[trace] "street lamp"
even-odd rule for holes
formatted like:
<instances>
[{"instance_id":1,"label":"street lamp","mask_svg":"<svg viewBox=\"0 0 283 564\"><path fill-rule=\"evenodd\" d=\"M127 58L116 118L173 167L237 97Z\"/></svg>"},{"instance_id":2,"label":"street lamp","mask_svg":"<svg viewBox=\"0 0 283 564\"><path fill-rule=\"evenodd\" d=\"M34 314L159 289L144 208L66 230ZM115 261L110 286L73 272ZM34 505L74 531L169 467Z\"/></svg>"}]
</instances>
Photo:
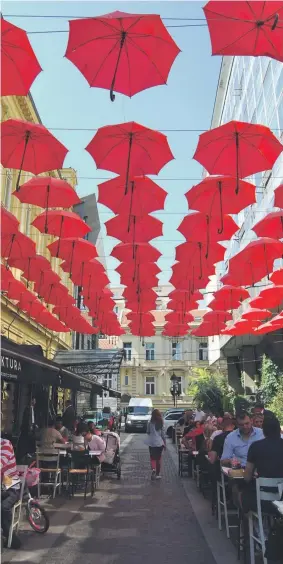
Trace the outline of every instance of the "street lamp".
<instances>
[{"instance_id":1,"label":"street lamp","mask_svg":"<svg viewBox=\"0 0 283 564\"><path fill-rule=\"evenodd\" d=\"M172 384L170 388L170 391L173 398L174 406L175 408L177 404L177 397L180 396L181 392L181 386L177 377L173 371L173 373L170 379L170 380Z\"/></svg>"}]
</instances>

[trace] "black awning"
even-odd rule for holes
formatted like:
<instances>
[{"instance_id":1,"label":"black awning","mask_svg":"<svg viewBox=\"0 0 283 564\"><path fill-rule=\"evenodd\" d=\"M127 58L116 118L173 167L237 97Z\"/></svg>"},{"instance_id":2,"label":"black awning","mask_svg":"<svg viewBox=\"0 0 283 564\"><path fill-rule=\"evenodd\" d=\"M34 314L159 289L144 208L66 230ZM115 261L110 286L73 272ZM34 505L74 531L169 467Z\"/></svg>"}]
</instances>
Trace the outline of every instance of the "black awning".
<instances>
[{"instance_id":1,"label":"black awning","mask_svg":"<svg viewBox=\"0 0 283 564\"><path fill-rule=\"evenodd\" d=\"M58 380L60 368L50 361L49 361L42 356L36 356L28 349L28 345L22 346L12 342L2 336L1 341L1 376L3 380L33 383L38 382L48 385L54 385L58 383Z\"/></svg>"},{"instance_id":2,"label":"black awning","mask_svg":"<svg viewBox=\"0 0 283 564\"><path fill-rule=\"evenodd\" d=\"M89 392L100 394L102 390L102 388L99 384L95 384L87 379L79 376L79 375L68 370L61 368L60 375L60 382L61 380L60 386L64 388L69 388L73 390Z\"/></svg>"}]
</instances>

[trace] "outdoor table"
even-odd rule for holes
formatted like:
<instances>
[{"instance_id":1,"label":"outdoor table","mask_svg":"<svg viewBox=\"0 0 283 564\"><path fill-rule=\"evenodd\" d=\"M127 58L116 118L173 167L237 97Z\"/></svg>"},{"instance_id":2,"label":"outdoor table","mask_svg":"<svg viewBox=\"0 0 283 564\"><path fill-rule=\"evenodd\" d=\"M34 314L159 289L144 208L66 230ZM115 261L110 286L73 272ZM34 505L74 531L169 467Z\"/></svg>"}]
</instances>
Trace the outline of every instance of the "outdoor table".
<instances>
[{"instance_id":1,"label":"outdoor table","mask_svg":"<svg viewBox=\"0 0 283 564\"><path fill-rule=\"evenodd\" d=\"M3 487L4 485L4 491L6 491L10 489L11 488L12 488L21 483L21 480L19 479L12 479L12 481L10 485L5 485L4 483Z\"/></svg>"},{"instance_id":2,"label":"outdoor table","mask_svg":"<svg viewBox=\"0 0 283 564\"><path fill-rule=\"evenodd\" d=\"M94 456L98 456L97 457L101 455L103 451L90 451L89 450L88 455L92 457Z\"/></svg>"},{"instance_id":3,"label":"outdoor table","mask_svg":"<svg viewBox=\"0 0 283 564\"><path fill-rule=\"evenodd\" d=\"M232 476L230 472L231 472L232 469L228 467L221 466L221 470L225 476L229 478L229 479L236 480L243 480L244 478L244 474L240 476Z\"/></svg>"},{"instance_id":4,"label":"outdoor table","mask_svg":"<svg viewBox=\"0 0 283 564\"><path fill-rule=\"evenodd\" d=\"M283 514L283 501L273 501L272 503L277 510L282 516Z\"/></svg>"},{"instance_id":5,"label":"outdoor table","mask_svg":"<svg viewBox=\"0 0 283 564\"><path fill-rule=\"evenodd\" d=\"M65 450L73 448L72 447L72 443L54 443L53 446L53 448L62 450L65 449Z\"/></svg>"}]
</instances>

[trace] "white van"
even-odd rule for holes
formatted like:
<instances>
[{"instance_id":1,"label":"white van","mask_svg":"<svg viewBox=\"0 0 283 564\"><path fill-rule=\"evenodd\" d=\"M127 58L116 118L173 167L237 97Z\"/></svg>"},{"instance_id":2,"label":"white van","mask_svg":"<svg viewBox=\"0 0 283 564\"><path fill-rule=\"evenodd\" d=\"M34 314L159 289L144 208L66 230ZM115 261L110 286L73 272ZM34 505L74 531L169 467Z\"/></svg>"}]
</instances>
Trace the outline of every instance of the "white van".
<instances>
[{"instance_id":1,"label":"white van","mask_svg":"<svg viewBox=\"0 0 283 564\"><path fill-rule=\"evenodd\" d=\"M128 432L136 430L142 430L145 432L147 429L148 422L150 421L153 407L151 399L147 398L131 398L127 410L127 415L125 427L125 431Z\"/></svg>"}]
</instances>

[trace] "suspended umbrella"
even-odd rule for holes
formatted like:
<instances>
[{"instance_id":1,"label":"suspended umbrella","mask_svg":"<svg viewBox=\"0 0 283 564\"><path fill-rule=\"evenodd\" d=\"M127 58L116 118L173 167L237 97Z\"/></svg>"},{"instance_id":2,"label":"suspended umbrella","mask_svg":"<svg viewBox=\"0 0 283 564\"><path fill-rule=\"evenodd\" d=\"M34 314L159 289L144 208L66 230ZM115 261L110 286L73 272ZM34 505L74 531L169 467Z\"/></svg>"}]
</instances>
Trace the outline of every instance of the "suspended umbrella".
<instances>
[{"instance_id":1,"label":"suspended umbrella","mask_svg":"<svg viewBox=\"0 0 283 564\"><path fill-rule=\"evenodd\" d=\"M251 320L241 319L243 320L239 320L233 325L232 325L228 328L223 329L221 332L222 335L240 336L242 335L251 334L255 334L257 326L260 324L260 321L254 321L256 320L250 321Z\"/></svg>"},{"instance_id":2,"label":"suspended umbrella","mask_svg":"<svg viewBox=\"0 0 283 564\"><path fill-rule=\"evenodd\" d=\"M276 207L283 208L283 184L282 182L274 191L274 207Z\"/></svg>"},{"instance_id":3,"label":"suspended umbrella","mask_svg":"<svg viewBox=\"0 0 283 564\"><path fill-rule=\"evenodd\" d=\"M22 302L21 298L18 305L19 309L23 310L29 317L34 319L38 317L41 312L46 311L48 311L46 309L41 302L37 299L28 303L27 304L25 300ZM24 293L23 296L24 298Z\"/></svg>"},{"instance_id":4,"label":"suspended umbrella","mask_svg":"<svg viewBox=\"0 0 283 564\"><path fill-rule=\"evenodd\" d=\"M105 279L107 285L107 279L103 265L96 259L93 259L89 261L84 261L74 264L71 276L72 281L78 286L82 286L88 281L90 277ZM61 268L66 272L70 272L70 263L62 263Z\"/></svg>"},{"instance_id":5,"label":"suspended umbrella","mask_svg":"<svg viewBox=\"0 0 283 564\"><path fill-rule=\"evenodd\" d=\"M232 314L226 311L213 310L215 311L209 311L203 315L203 322L208 322L212 324L216 323L217 324L223 322L221 323L225 323L228 321L233 319Z\"/></svg>"},{"instance_id":6,"label":"suspended umbrella","mask_svg":"<svg viewBox=\"0 0 283 564\"><path fill-rule=\"evenodd\" d=\"M268 127L261 125L235 121L232 121L201 134L199 140L197 148L193 158L205 167L210 174L216 174L231 175L236 177L235 193L237 194L240 189L239 179L247 177L259 172L272 169L273 166L283 149L282 145Z\"/></svg>"},{"instance_id":7,"label":"suspended umbrella","mask_svg":"<svg viewBox=\"0 0 283 564\"><path fill-rule=\"evenodd\" d=\"M22 293L18 304L18 308L25 312L30 308L31 303L33 303L37 300L36 295L31 292L28 290L27 290L23 293Z\"/></svg>"},{"instance_id":8,"label":"suspended umbrella","mask_svg":"<svg viewBox=\"0 0 283 564\"><path fill-rule=\"evenodd\" d=\"M221 322L217 324L217 323L202 322L197 328L191 331L191 335L202 337L207 337L216 335L220 335L223 330L225 329L225 323Z\"/></svg>"},{"instance_id":9,"label":"suspended umbrella","mask_svg":"<svg viewBox=\"0 0 283 564\"><path fill-rule=\"evenodd\" d=\"M227 1L209 1L203 8L208 25L212 47L212 55L253 56L268 56L283 62L283 46L282 42L283 28L282 22L283 18L283 7L281 1L254 1L252 2L240 0L231 2Z\"/></svg>"},{"instance_id":10,"label":"suspended umbrella","mask_svg":"<svg viewBox=\"0 0 283 564\"><path fill-rule=\"evenodd\" d=\"M62 179L51 177L34 177L21 185L18 191L13 192L13 195L22 203L28 203L45 209L62 207L65 208L69 208L76 204L80 203L80 199L71 185Z\"/></svg>"},{"instance_id":11,"label":"suspended umbrella","mask_svg":"<svg viewBox=\"0 0 283 564\"><path fill-rule=\"evenodd\" d=\"M44 172L63 168L63 163L68 151L42 124L32 123L24 120L10 119L1 123L1 136L2 140L1 153L1 163L6 168L12 168L19 169L19 173L15 190L19 190L20 177L22 170L37 175Z\"/></svg>"},{"instance_id":12,"label":"suspended umbrella","mask_svg":"<svg viewBox=\"0 0 283 564\"><path fill-rule=\"evenodd\" d=\"M26 32L22 29L14 25L2 18L1 21L1 95L6 96L10 95L17 96L26 96L28 93L33 82L37 76L42 70L38 62L35 54L30 43Z\"/></svg>"},{"instance_id":13,"label":"suspended umbrella","mask_svg":"<svg viewBox=\"0 0 283 564\"><path fill-rule=\"evenodd\" d=\"M283 327L283 316L281 311L281 314L279 314L274 317L270 320L270 323L275 327L279 326L278 327L280 328Z\"/></svg>"},{"instance_id":14,"label":"suspended umbrella","mask_svg":"<svg viewBox=\"0 0 283 564\"><path fill-rule=\"evenodd\" d=\"M249 260L244 262L244 269L242 264L239 270L239 264L235 263L233 269L223 276L220 280L223 284L227 285L240 286L246 286L251 287L264 278L268 275L268 272L271 272L273 268L273 260L269 260L264 262L260 264L254 264Z\"/></svg>"},{"instance_id":15,"label":"suspended umbrella","mask_svg":"<svg viewBox=\"0 0 283 564\"><path fill-rule=\"evenodd\" d=\"M242 319L245 319L249 321L260 321L268 319L268 318L272 317L272 313L268 310L256 308L248 308L242 315Z\"/></svg>"},{"instance_id":16,"label":"suspended umbrella","mask_svg":"<svg viewBox=\"0 0 283 564\"><path fill-rule=\"evenodd\" d=\"M139 311L147 312L155 309L156 307L156 296L155 298L147 299L141 295L138 299L127 299L127 303L126 305L127 309L129 309L135 312L141 312Z\"/></svg>"},{"instance_id":17,"label":"suspended umbrella","mask_svg":"<svg viewBox=\"0 0 283 564\"><path fill-rule=\"evenodd\" d=\"M250 307L254 308L267 309L273 309L280 306L283 301L283 286L280 285L276 286L271 286L262 290L261 291L257 298L252 299L250 302Z\"/></svg>"},{"instance_id":18,"label":"suspended umbrella","mask_svg":"<svg viewBox=\"0 0 283 564\"><path fill-rule=\"evenodd\" d=\"M7 288L7 297L14 300L19 301L21 297L27 290L25 286L22 282L15 279L13 279L8 281Z\"/></svg>"},{"instance_id":19,"label":"suspended umbrella","mask_svg":"<svg viewBox=\"0 0 283 564\"><path fill-rule=\"evenodd\" d=\"M148 337L155 336L155 330L154 326L150 325L146 326L136 326L131 323L129 326L131 330L131 334L134 335L142 337Z\"/></svg>"},{"instance_id":20,"label":"suspended umbrella","mask_svg":"<svg viewBox=\"0 0 283 564\"><path fill-rule=\"evenodd\" d=\"M159 283L159 279L155 276L150 274L145 273L143 274L139 273L136 277L134 282L131 276L127 275L121 275L120 278L120 284L127 286L131 286L135 288L148 288L157 287Z\"/></svg>"},{"instance_id":21,"label":"suspended umbrella","mask_svg":"<svg viewBox=\"0 0 283 564\"><path fill-rule=\"evenodd\" d=\"M278 285L283 285L283 269L280 269L272 273L271 277L270 275L270 280L273 284Z\"/></svg>"},{"instance_id":22,"label":"suspended umbrella","mask_svg":"<svg viewBox=\"0 0 283 564\"><path fill-rule=\"evenodd\" d=\"M1 207L1 236L4 234L13 234L18 232L18 229L20 224L16 217L2 206Z\"/></svg>"},{"instance_id":23,"label":"suspended umbrella","mask_svg":"<svg viewBox=\"0 0 283 564\"><path fill-rule=\"evenodd\" d=\"M198 212L192 212L183 219L177 230L188 240L197 242L201 241L206 242L206 251L205 258L208 258L209 254L210 244L223 240L230 240L233 235L237 232L239 228L230 215L223 215L223 228L219 233L219 218L216 216L210 216L206 214Z\"/></svg>"},{"instance_id":24,"label":"suspended umbrella","mask_svg":"<svg viewBox=\"0 0 283 564\"><path fill-rule=\"evenodd\" d=\"M9 285L11 282L16 280L13 275L11 271L7 269L4 265L1 264L1 274L0 278L1 288L1 292L7 292L9 288Z\"/></svg>"},{"instance_id":25,"label":"suspended umbrella","mask_svg":"<svg viewBox=\"0 0 283 564\"><path fill-rule=\"evenodd\" d=\"M194 317L188 312L183 312L180 310L176 310L166 314L165 318L167 323L168 322L173 323L178 325L191 322L192 321L194 321Z\"/></svg>"},{"instance_id":26,"label":"suspended umbrella","mask_svg":"<svg viewBox=\"0 0 283 564\"><path fill-rule=\"evenodd\" d=\"M256 240L251 242L242 250L231 258L229 265L229 272L233 274L233 272L238 272L239 268L243 268L244 263L260 268L265 267L265 275L269 276L269 275L273 268L273 263L275 259L283 257L283 243L271 238L261 237ZM253 283L257 282L261 278L255 279ZM247 281L245 285L249 284Z\"/></svg>"},{"instance_id":27,"label":"suspended umbrella","mask_svg":"<svg viewBox=\"0 0 283 564\"><path fill-rule=\"evenodd\" d=\"M268 214L261 220L257 224L253 226L253 230L257 235L259 237L271 237L274 239L283 239L283 209L282 211L274 212Z\"/></svg>"},{"instance_id":28,"label":"suspended umbrella","mask_svg":"<svg viewBox=\"0 0 283 564\"><path fill-rule=\"evenodd\" d=\"M139 320L137 321L148 322L153 322L156 320L155 319L154 315L150 312L144 313L146 312L135 313L137 312L128 312L126 315L128 320L132 321Z\"/></svg>"},{"instance_id":29,"label":"suspended umbrella","mask_svg":"<svg viewBox=\"0 0 283 564\"><path fill-rule=\"evenodd\" d=\"M48 311L47 310L40 313L39 314L36 318L37 323L38 323L43 326L52 331L59 332L68 332L71 330L64 325L55 317Z\"/></svg>"},{"instance_id":30,"label":"suspended umbrella","mask_svg":"<svg viewBox=\"0 0 283 564\"><path fill-rule=\"evenodd\" d=\"M63 238L59 240L55 241L47 246L47 247L52 257L59 257L64 260L70 263L72 271L72 264L90 260L97 257L98 255L95 245L91 242L82 238L78 237L70 237L68 238Z\"/></svg>"},{"instance_id":31,"label":"suspended umbrella","mask_svg":"<svg viewBox=\"0 0 283 564\"><path fill-rule=\"evenodd\" d=\"M127 216L127 214L120 214L105 222L106 232L108 236L114 237L125 243L146 243L155 238L163 236L163 225L161 221L154 217L150 216L145 216L141 217L137 216Z\"/></svg>"},{"instance_id":32,"label":"suspended umbrella","mask_svg":"<svg viewBox=\"0 0 283 564\"><path fill-rule=\"evenodd\" d=\"M204 287L209 281L208 276L214 273L214 267L206 262L200 265L198 264L182 261L181 262L175 263L172 268L172 275L170 279L170 283L176 288L182 288L191 286L196 289Z\"/></svg>"},{"instance_id":33,"label":"suspended umbrella","mask_svg":"<svg viewBox=\"0 0 283 564\"><path fill-rule=\"evenodd\" d=\"M176 325L173 323L166 323L166 324L162 333L163 336L174 337L181 337L187 335L190 331L189 327L186 325Z\"/></svg>"},{"instance_id":34,"label":"suspended umbrella","mask_svg":"<svg viewBox=\"0 0 283 564\"><path fill-rule=\"evenodd\" d=\"M55 305L65 304L65 299L69 303L74 303L75 301L68 293L68 289L60 283L56 283L49 286L41 289L41 294L44 299L46 303L50 304Z\"/></svg>"},{"instance_id":35,"label":"suspended umbrella","mask_svg":"<svg viewBox=\"0 0 283 564\"><path fill-rule=\"evenodd\" d=\"M40 255L35 255L35 256L23 258L11 258L8 260L9 266L22 270L23 274L21 275L29 281L36 281L41 272L46 271L51 271L51 266L49 261L44 257Z\"/></svg>"},{"instance_id":36,"label":"suspended umbrella","mask_svg":"<svg viewBox=\"0 0 283 564\"><path fill-rule=\"evenodd\" d=\"M134 288L130 287L131 288L125 288L123 292L123 296L125 299L132 300L137 299L138 301L140 297L143 297L144 301L157 298L157 294L151 289L146 289L144 290L142 289L138 291Z\"/></svg>"},{"instance_id":37,"label":"suspended umbrella","mask_svg":"<svg viewBox=\"0 0 283 564\"><path fill-rule=\"evenodd\" d=\"M228 296L222 299L218 298L213 299L209 304L208 303L210 309L214 310L231 311L240 307L241 303L241 302L237 300L238 299L231 297L230 299Z\"/></svg>"},{"instance_id":38,"label":"suspended umbrella","mask_svg":"<svg viewBox=\"0 0 283 564\"><path fill-rule=\"evenodd\" d=\"M58 236L59 238L78 237L83 237L92 230L76 213L60 210L54 210L43 213L36 217L32 224L35 227L42 233Z\"/></svg>"},{"instance_id":39,"label":"suspended umbrella","mask_svg":"<svg viewBox=\"0 0 283 564\"><path fill-rule=\"evenodd\" d=\"M257 327L256 332L254 333L259 334L268 334L266 333L274 332L278 326L277 327L272 324L271 322L267 322Z\"/></svg>"},{"instance_id":40,"label":"suspended umbrella","mask_svg":"<svg viewBox=\"0 0 283 564\"><path fill-rule=\"evenodd\" d=\"M83 284L82 283L83 287L81 294L85 297L90 298L97 293L98 290L103 290L108 283L109 285L109 280L106 274L101 273L103 274L96 274L98 275L90 274L82 280Z\"/></svg>"},{"instance_id":41,"label":"suspended umbrella","mask_svg":"<svg viewBox=\"0 0 283 564\"><path fill-rule=\"evenodd\" d=\"M138 176L148 174L158 174L163 167L174 158L169 146L167 138L163 133L147 128L134 122L100 127L92 140L86 148L86 149L93 158L98 169L104 169L125 176L125 195L128 191L128 180L134 176Z\"/></svg>"},{"instance_id":42,"label":"suspended umbrella","mask_svg":"<svg viewBox=\"0 0 283 564\"><path fill-rule=\"evenodd\" d=\"M43 290L53 285L58 283L61 282L61 277L51 270L47 270L43 271L38 271L38 273L34 275L34 280L35 284L34 288L36 292L40 295Z\"/></svg>"},{"instance_id":43,"label":"suspended umbrella","mask_svg":"<svg viewBox=\"0 0 283 564\"><path fill-rule=\"evenodd\" d=\"M146 176L129 178L129 190L125 196L125 178L120 176L119 177L109 180L98 185L98 202L108 207L116 214L122 214L138 216L144 216L155 211L164 209L165 200L167 195L167 192Z\"/></svg>"},{"instance_id":44,"label":"suspended umbrella","mask_svg":"<svg viewBox=\"0 0 283 564\"><path fill-rule=\"evenodd\" d=\"M223 229L223 214L237 214L246 207L256 202L255 191L255 186L251 183L238 180L238 191L236 191L237 183L237 179L229 176L207 177L201 182L190 189L185 195L190 209L196 210L207 214L210 216L220 216L220 221L219 234Z\"/></svg>"},{"instance_id":45,"label":"suspended umbrella","mask_svg":"<svg viewBox=\"0 0 283 564\"><path fill-rule=\"evenodd\" d=\"M135 265L150 262L156 262L161 256L161 252L148 243L134 243L136 244L128 243L120 243L114 247L111 253L111 256L123 262L130 262L134 259Z\"/></svg>"},{"instance_id":46,"label":"suspended umbrella","mask_svg":"<svg viewBox=\"0 0 283 564\"><path fill-rule=\"evenodd\" d=\"M156 263L152 262L138 264L138 267L133 260L130 262L122 263L115 269L119 274L121 278L125 279L129 279L131 278L134 283L137 280L143 280L146 276L150 277L157 276L161 271L161 270Z\"/></svg>"},{"instance_id":47,"label":"suspended umbrella","mask_svg":"<svg viewBox=\"0 0 283 564\"><path fill-rule=\"evenodd\" d=\"M6 259L15 258L29 258L35 256L36 252L36 247L34 242L28 237L20 232L12 234L2 235L1 240L1 256Z\"/></svg>"},{"instance_id":48,"label":"suspended umbrella","mask_svg":"<svg viewBox=\"0 0 283 564\"><path fill-rule=\"evenodd\" d=\"M114 90L131 97L141 91L159 85L166 84L171 67L180 50L164 25L159 15L149 14L133 14L118 11L93 18L86 18L69 21L69 39L65 56L81 71L91 87L97 87L109 90L111 102L115 100Z\"/></svg>"},{"instance_id":49,"label":"suspended umbrella","mask_svg":"<svg viewBox=\"0 0 283 564\"><path fill-rule=\"evenodd\" d=\"M242 287L235 286L231 285L224 285L218 290L213 294L214 300L209 303L209 308L213 309L224 310L230 310L237 309L243 301L250 297L248 290ZM216 307L218 303L220 307Z\"/></svg>"}]
</instances>

